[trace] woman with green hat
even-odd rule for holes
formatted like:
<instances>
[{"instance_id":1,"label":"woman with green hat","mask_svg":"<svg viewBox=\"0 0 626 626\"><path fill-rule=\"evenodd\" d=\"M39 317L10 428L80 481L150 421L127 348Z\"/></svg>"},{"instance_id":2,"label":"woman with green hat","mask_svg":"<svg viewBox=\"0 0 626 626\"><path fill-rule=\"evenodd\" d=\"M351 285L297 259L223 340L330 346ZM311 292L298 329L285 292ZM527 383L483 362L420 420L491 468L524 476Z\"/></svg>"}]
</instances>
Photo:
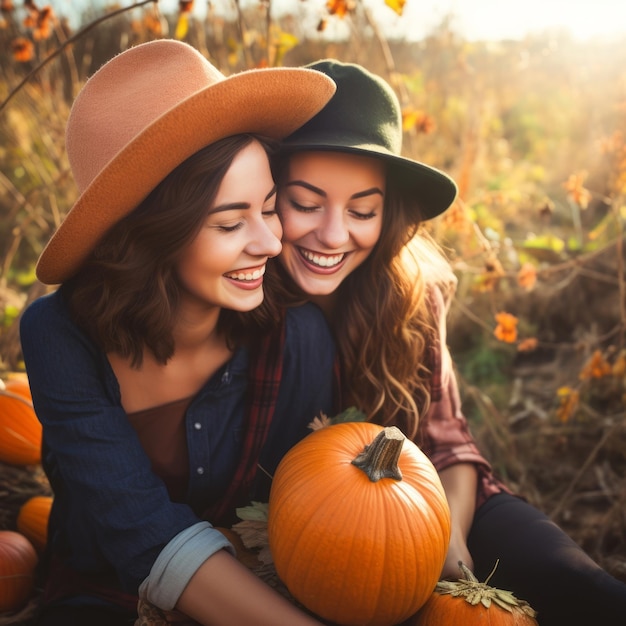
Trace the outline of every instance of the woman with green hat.
<instances>
[{"instance_id":1,"label":"woman with green hat","mask_svg":"<svg viewBox=\"0 0 626 626\"><path fill-rule=\"evenodd\" d=\"M307 432L307 423L321 411L332 411L333 341L323 317L312 305L292 310L275 323L253 312L269 293L263 281L268 260L280 252L281 227L275 209L276 188L269 165L268 150L319 110L334 92L332 80L313 70L280 68L223 75L190 45L171 40L160 40L134 47L113 58L89 79L73 104L66 131L68 156L79 191L78 199L39 257L36 274L43 283L61 286L27 307L21 321L21 341L35 409L43 427L42 464L54 493L43 566L44 590L38 625L134 625L139 598L166 611L176 608L203 624L319 625L237 562L232 545L214 526L230 526L236 506L267 498L268 478L258 467L271 475L283 454Z\"/></svg>"},{"instance_id":2,"label":"woman with green hat","mask_svg":"<svg viewBox=\"0 0 626 626\"><path fill-rule=\"evenodd\" d=\"M452 518L451 544L441 577L458 579L460 559L484 580L498 561L492 585L512 591L536 608L541 626L569 624L623 624L626 613L626 587L594 563L559 527L496 479L471 435L461 404L450 355L446 346L445 321L448 301L456 282L450 267L419 225L445 211L456 198L456 185L447 175L427 165L401 156L402 130L400 104L387 82L358 65L325 60L307 66L331 77L338 86L334 96L322 111L284 140L281 161L278 165L279 196L277 205L283 227L283 250L275 267L287 302L312 301L320 305L334 330L341 364L342 407L357 406L374 422L397 425L425 451L438 470L449 501Z\"/></svg>"}]
</instances>

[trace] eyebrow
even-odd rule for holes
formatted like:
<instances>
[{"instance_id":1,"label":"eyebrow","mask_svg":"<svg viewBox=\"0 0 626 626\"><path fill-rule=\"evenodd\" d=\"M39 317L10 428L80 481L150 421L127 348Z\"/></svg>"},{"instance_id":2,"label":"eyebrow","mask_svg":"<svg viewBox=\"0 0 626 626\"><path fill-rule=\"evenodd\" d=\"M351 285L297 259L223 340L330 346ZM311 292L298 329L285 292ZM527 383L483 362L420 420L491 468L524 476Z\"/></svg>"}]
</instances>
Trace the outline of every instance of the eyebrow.
<instances>
[{"instance_id":1,"label":"eyebrow","mask_svg":"<svg viewBox=\"0 0 626 626\"><path fill-rule=\"evenodd\" d=\"M209 214L212 214L232 210L236 210L249 209L251 204L243 202L235 202L233 203L228 203L216 206L210 209ZM265 197L264 202L266 202L273 196L277 193L277 187L275 184L270 191Z\"/></svg>"},{"instance_id":2,"label":"eyebrow","mask_svg":"<svg viewBox=\"0 0 626 626\"><path fill-rule=\"evenodd\" d=\"M309 190L323 197L327 197L327 193L322 189L315 186L305 181L298 180L287 182L286 187L295 186L299 186ZM350 199L356 199L376 194L378 194L384 197L383 191L377 187L374 187L355 193L350 196Z\"/></svg>"}]
</instances>

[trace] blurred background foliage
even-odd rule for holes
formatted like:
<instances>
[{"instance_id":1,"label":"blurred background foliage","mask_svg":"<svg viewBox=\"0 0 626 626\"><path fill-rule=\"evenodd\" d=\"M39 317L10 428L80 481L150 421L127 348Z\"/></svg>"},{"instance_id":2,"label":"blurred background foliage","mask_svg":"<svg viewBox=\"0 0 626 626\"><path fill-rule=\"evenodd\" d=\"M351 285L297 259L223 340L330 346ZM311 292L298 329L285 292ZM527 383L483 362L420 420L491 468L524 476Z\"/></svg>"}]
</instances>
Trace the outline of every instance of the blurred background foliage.
<instances>
[{"instance_id":1,"label":"blurred background foliage","mask_svg":"<svg viewBox=\"0 0 626 626\"><path fill-rule=\"evenodd\" d=\"M18 6L11 0L0 0L0 365L4 372L22 369L17 323L23 306L46 290L34 278L34 264L45 243L77 195L64 151L64 128L72 100L88 76L114 55L134 44L161 37L175 37L193 44L226 74L253 67L300 65L325 57L360 63L386 78L396 90L403 108L406 154L445 170L458 181L460 192L456 205L429 226L447 252L459 282L449 318L449 341L458 370L465 406L475 434L499 475L559 523L611 572L626 581L626 424L624 413L626 370L623 228L626 215L626 39L577 41L563 32L539 34L512 41L468 41L454 31L452 19L445 18L420 40L389 39L363 0L329 0L312 19L304 0L275 19L269 0L242 5L236 0L223 13L210 5L202 19L194 15L192 2L183 0L168 14L153 0L129 6L85 6L79 15L66 16L28 0ZM387 10L402 14L404 2L387 0ZM328 34L340 22L348 36L334 38Z\"/></svg>"}]
</instances>

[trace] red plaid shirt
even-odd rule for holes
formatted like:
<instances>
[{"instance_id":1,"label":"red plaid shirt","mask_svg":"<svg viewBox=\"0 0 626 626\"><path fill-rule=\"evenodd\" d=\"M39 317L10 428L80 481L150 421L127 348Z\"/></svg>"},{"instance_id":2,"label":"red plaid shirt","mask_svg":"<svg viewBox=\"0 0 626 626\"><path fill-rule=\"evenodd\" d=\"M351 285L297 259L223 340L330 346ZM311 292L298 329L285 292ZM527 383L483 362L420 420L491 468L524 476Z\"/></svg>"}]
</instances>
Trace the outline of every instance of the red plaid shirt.
<instances>
[{"instance_id":1,"label":"red plaid shirt","mask_svg":"<svg viewBox=\"0 0 626 626\"><path fill-rule=\"evenodd\" d=\"M438 322L439 338L432 355L433 373L431 385L431 404L428 411L421 418L416 442L429 458L438 471L459 463L473 463L478 471L478 484L476 496L476 509L491 496L504 491L511 491L493 475L491 466L480 452L472 435L466 418L461 409L461 401L452 361L446 342L446 319L448 307L440 290L436 288L433 292L433 304Z\"/></svg>"}]
</instances>

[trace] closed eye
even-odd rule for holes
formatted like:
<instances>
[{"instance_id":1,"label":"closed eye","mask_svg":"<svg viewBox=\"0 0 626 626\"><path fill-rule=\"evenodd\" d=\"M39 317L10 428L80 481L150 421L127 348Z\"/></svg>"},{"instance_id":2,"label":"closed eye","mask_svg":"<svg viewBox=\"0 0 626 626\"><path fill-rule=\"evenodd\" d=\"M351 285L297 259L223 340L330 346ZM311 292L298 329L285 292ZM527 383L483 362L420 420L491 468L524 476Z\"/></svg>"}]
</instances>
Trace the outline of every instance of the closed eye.
<instances>
[{"instance_id":1,"label":"closed eye","mask_svg":"<svg viewBox=\"0 0 626 626\"><path fill-rule=\"evenodd\" d=\"M233 232L239 229L243 226L243 222L237 222L239 223L229 226L225 225L221 225L217 226L218 230L222 232Z\"/></svg>"},{"instance_id":2,"label":"closed eye","mask_svg":"<svg viewBox=\"0 0 626 626\"><path fill-rule=\"evenodd\" d=\"M366 220L373 219L377 215L376 211L372 211L367 213L361 213L357 211L351 211L351 215L355 218L359 220Z\"/></svg>"},{"instance_id":3,"label":"closed eye","mask_svg":"<svg viewBox=\"0 0 626 626\"><path fill-rule=\"evenodd\" d=\"M319 206L317 205L307 206L300 204L291 198L289 201L292 207L296 210L302 212L312 212L319 208Z\"/></svg>"}]
</instances>

